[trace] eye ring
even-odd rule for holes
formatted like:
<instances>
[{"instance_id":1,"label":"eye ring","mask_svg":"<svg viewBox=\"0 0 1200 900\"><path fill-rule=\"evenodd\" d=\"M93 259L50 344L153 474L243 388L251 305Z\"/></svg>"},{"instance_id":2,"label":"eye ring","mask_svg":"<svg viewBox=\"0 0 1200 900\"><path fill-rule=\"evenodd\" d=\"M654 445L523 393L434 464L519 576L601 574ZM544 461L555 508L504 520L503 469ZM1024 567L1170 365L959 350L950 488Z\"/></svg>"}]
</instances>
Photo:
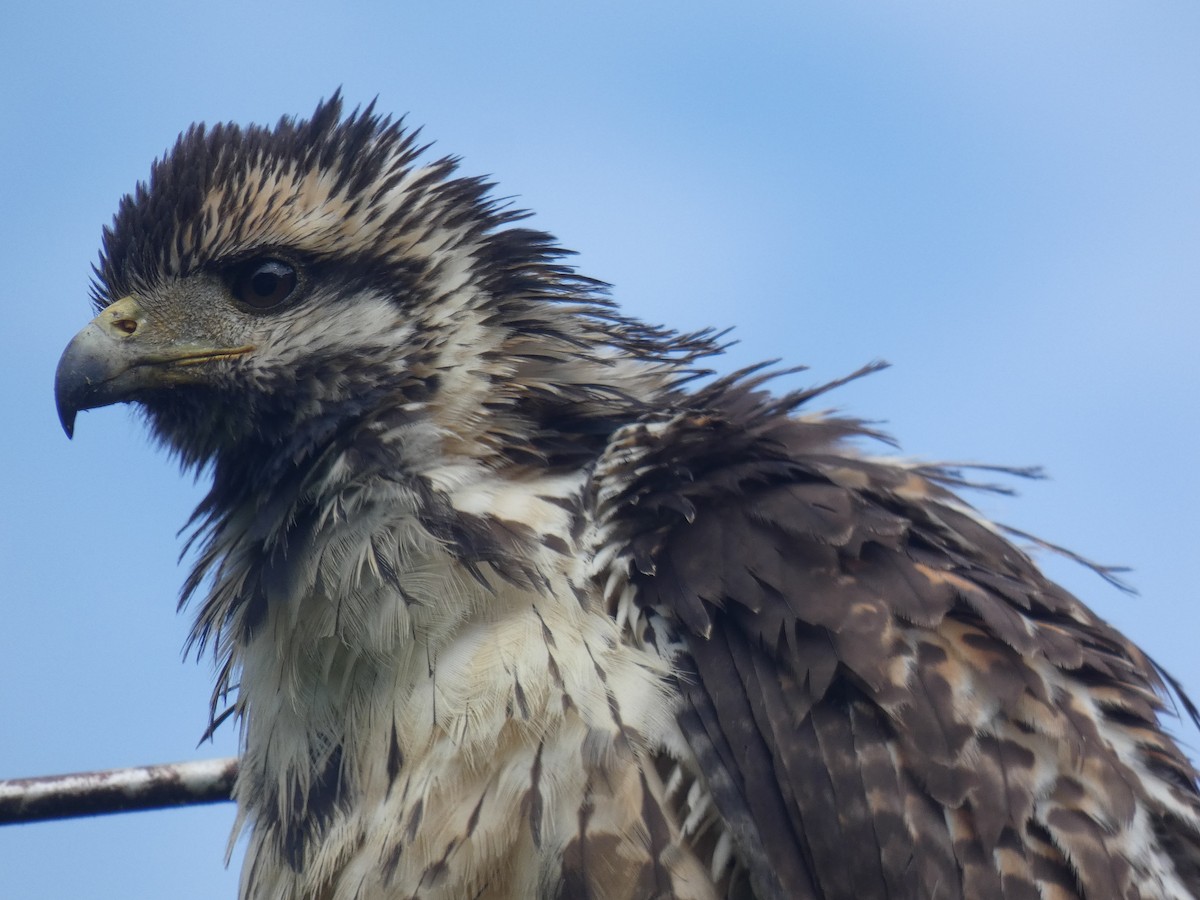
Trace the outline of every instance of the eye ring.
<instances>
[{"instance_id":1,"label":"eye ring","mask_svg":"<svg viewBox=\"0 0 1200 900\"><path fill-rule=\"evenodd\" d=\"M255 258L233 268L230 279L230 290L235 299L254 309L267 310L277 307L289 298L295 290L299 280L295 267L285 261L274 258Z\"/></svg>"}]
</instances>

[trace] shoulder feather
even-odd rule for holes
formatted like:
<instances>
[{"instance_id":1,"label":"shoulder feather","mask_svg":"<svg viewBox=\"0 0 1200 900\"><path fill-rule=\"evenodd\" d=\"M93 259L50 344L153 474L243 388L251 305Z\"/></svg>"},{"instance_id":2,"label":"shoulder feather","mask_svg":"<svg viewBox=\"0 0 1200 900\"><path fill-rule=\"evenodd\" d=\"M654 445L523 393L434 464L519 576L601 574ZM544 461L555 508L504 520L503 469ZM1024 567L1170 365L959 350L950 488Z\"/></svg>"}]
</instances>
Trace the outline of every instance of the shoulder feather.
<instances>
[{"instance_id":1,"label":"shoulder feather","mask_svg":"<svg viewBox=\"0 0 1200 900\"><path fill-rule=\"evenodd\" d=\"M760 897L1190 896L1200 894L1200 813L1195 770L1161 726L1163 681L1145 654L1071 595L1044 577L1028 557L947 488L959 480L955 472L863 456L850 441L873 433L856 420L794 412L825 388L775 398L761 389L762 375L743 373L699 391L662 420L631 426L616 435L597 471L599 516L620 548L612 565L625 567L635 606L675 632L662 646L674 654L684 698L681 726Z\"/></svg>"}]
</instances>

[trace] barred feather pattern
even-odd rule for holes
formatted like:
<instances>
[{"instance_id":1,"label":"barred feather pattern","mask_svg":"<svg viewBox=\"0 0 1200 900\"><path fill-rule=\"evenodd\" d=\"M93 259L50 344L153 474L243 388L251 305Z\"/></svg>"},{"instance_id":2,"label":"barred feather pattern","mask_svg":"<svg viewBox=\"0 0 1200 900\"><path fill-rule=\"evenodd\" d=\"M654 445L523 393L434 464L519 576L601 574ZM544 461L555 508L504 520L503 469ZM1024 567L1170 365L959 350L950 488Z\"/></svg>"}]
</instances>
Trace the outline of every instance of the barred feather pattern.
<instances>
[{"instance_id":1,"label":"barred feather pattern","mask_svg":"<svg viewBox=\"0 0 1200 900\"><path fill-rule=\"evenodd\" d=\"M1153 664L1141 651L1039 572L1028 558L936 480L956 473L860 455L846 441L869 432L855 421L794 412L824 389L773 398L753 375L718 382L654 423L633 424L615 436L593 479L608 605L636 643L656 649L682 671L680 724L725 830L751 866L750 879L757 897L1183 898L1200 895L1196 771L1159 724L1164 686Z\"/></svg>"}]
</instances>

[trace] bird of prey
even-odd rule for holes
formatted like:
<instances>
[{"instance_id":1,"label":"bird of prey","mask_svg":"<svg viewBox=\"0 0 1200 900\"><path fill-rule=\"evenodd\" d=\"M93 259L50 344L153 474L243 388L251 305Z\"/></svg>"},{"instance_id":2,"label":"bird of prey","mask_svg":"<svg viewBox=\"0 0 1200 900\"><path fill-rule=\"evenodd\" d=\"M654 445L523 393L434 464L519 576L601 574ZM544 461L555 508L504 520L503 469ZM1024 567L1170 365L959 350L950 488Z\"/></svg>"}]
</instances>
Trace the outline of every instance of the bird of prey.
<instances>
[{"instance_id":1,"label":"bird of prey","mask_svg":"<svg viewBox=\"0 0 1200 900\"><path fill-rule=\"evenodd\" d=\"M387 898L705 898L1176 898L1200 896L1200 801L1194 768L1160 723L1170 681L1141 650L1061 588L957 494L968 474L871 454L868 425L812 406L831 386L774 393L765 368L703 378L721 336L655 328L618 313L602 284L575 272L558 245L447 158L431 159L413 131L368 107L345 114L337 93L306 120L285 118L273 127L192 126L125 200L105 233L92 296L99 313L67 346L55 380L59 413L69 435L79 410L135 402L156 439L212 484L193 516L195 565L181 596L196 607L192 643L218 660L211 725L231 714L242 728L237 827L250 831L240 888L244 900Z\"/></svg>"}]
</instances>

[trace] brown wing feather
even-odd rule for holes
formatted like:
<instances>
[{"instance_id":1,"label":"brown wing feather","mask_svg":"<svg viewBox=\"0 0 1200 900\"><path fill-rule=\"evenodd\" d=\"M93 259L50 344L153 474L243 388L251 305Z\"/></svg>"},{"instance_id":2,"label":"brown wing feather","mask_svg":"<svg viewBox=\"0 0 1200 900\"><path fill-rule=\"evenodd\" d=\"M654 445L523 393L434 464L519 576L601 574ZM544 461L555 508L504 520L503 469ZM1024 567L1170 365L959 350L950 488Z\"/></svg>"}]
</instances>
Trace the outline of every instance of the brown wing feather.
<instances>
[{"instance_id":1,"label":"brown wing feather","mask_svg":"<svg viewBox=\"0 0 1200 900\"><path fill-rule=\"evenodd\" d=\"M936 481L937 472L860 457L843 442L866 431L853 421L790 414L816 391L777 399L756 390L756 379L734 378L711 386L673 420L625 429L596 473L606 489L599 513L622 543L635 605L673 634L658 645L675 649L686 703L680 724L760 897L1149 897L1200 892L1196 771L1158 723L1163 686L1149 658L1070 595L1044 578L1028 558Z\"/></svg>"}]
</instances>

